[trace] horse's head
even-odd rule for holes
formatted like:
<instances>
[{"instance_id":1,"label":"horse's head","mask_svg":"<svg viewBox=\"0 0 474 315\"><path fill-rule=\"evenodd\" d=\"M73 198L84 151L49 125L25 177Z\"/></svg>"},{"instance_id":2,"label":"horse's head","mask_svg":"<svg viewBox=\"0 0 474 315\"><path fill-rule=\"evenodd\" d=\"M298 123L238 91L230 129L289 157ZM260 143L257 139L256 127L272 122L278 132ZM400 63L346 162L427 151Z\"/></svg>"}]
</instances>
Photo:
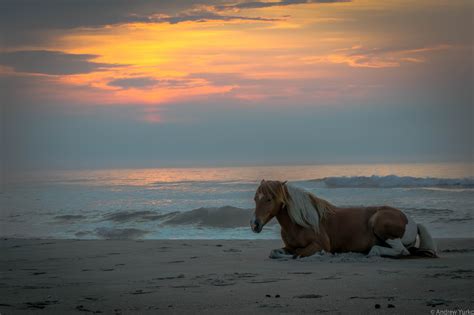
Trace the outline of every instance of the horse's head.
<instances>
[{"instance_id":1,"label":"horse's head","mask_svg":"<svg viewBox=\"0 0 474 315\"><path fill-rule=\"evenodd\" d=\"M254 215L250 222L252 231L256 233L260 233L266 223L267 223L285 206L286 202L285 182L275 181L268 181L262 180L255 194L254 198L256 206Z\"/></svg>"}]
</instances>

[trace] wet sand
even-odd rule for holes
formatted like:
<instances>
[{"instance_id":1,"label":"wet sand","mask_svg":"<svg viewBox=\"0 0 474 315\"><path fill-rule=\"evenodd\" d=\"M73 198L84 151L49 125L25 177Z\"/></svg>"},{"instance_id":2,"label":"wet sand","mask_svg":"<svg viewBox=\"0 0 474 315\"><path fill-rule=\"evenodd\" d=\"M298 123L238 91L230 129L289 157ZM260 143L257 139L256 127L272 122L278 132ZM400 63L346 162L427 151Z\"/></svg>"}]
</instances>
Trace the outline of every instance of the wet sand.
<instances>
[{"instance_id":1,"label":"wet sand","mask_svg":"<svg viewBox=\"0 0 474 315\"><path fill-rule=\"evenodd\" d=\"M302 259L272 260L267 257L271 249L281 247L281 241L247 240L212 240L157 240L150 241L116 240L26 240L4 239L0 241L1 250L0 314L41 313L48 314L87 313L121 314L140 313L244 313L248 314L259 313L416 313L428 314L432 310L474 310L474 239L438 239L441 259L403 259L369 258L357 254L325 255Z\"/></svg>"}]
</instances>

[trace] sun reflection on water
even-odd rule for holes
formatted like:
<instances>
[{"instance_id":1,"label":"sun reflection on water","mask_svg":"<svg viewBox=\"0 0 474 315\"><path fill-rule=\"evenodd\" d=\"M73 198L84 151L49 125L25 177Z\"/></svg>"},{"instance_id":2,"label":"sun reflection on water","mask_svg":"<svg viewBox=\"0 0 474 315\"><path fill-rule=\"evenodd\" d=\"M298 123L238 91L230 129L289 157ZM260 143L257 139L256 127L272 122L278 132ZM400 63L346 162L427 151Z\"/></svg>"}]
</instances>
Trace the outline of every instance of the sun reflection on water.
<instances>
[{"instance_id":1,"label":"sun reflection on water","mask_svg":"<svg viewBox=\"0 0 474 315\"><path fill-rule=\"evenodd\" d=\"M121 185L134 186L145 186L157 184L175 185L174 189L178 189L181 182L232 182L253 183L263 179L290 180L306 180L337 176L383 176L390 175L420 177L453 178L474 177L474 168L472 164L435 164L431 164L369 164L325 165L281 166L220 167L212 168L207 167L193 168L160 168L93 170L55 171L46 173L37 173L17 178L21 181L61 182L78 184L83 183L89 185L106 185L117 186Z\"/></svg>"}]
</instances>

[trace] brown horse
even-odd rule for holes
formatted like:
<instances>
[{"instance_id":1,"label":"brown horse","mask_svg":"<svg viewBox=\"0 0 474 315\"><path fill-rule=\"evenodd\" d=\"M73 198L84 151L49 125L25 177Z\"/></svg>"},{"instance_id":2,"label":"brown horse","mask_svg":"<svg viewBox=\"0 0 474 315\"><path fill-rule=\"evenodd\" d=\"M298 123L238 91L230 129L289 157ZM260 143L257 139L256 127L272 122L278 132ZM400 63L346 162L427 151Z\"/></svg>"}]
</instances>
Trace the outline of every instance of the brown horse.
<instances>
[{"instance_id":1,"label":"brown horse","mask_svg":"<svg viewBox=\"0 0 474 315\"><path fill-rule=\"evenodd\" d=\"M415 223L409 216L398 209L386 206L372 207L340 208L301 189L279 181L268 181L262 180L254 197L256 205L255 214L251 221L251 227L254 232L260 233L265 225L275 216L281 227L281 236L285 246L281 249L272 250L269 258L304 257L312 255L322 250L333 253L338 252L357 252L366 253L370 256L388 256L395 257L413 255L421 256L436 257L436 246L428 231L423 225ZM417 236L419 236L419 246L415 247Z\"/></svg>"}]
</instances>

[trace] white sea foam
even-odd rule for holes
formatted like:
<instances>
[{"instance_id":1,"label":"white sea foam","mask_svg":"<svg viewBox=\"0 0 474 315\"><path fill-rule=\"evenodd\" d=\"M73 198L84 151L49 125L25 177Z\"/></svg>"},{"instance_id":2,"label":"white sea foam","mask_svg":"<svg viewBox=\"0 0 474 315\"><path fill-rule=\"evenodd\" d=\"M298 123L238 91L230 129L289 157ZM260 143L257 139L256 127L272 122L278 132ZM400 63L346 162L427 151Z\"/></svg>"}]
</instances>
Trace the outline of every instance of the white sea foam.
<instances>
[{"instance_id":1,"label":"white sea foam","mask_svg":"<svg viewBox=\"0 0 474 315\"><path fill-rule=\"evenodd\" d=\"M470 177L466 178L444 178L418 177L389 175L387 176L376 176L374 175L369 177L365 176L345 177L347 176L339 177L324 177L326 178L312 180L312 182L317 182L324 183L327 187L334 188L420 188L424 187L429 188L474 188L474 178Z\"/></svg>"}]
</instances>

